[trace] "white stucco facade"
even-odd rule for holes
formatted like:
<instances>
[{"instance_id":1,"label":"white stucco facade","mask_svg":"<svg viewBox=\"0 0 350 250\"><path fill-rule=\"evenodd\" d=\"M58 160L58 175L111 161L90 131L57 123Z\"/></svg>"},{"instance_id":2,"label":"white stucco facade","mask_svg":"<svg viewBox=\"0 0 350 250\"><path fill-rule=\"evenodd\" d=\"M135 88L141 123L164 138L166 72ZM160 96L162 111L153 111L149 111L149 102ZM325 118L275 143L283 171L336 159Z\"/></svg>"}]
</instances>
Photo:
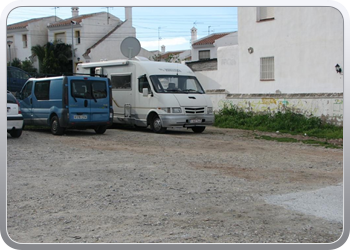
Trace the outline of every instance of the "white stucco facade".
<instances>
[{"instance_id":1,"label":"white stucco facade","mask_svg":"<svg viewBox=\"0 0 350 250\"><path fill-rule=\"evenodd\" d=\"M90 60L99 61L113 56L113 53L109 47L109 43L114 42L120 42L121 38L118 39L117 34L112 34L111 36L107 37L103 44L103 49L97 49L97 51L93 50L89 55L90 58L84 58L83 54L92 46L111 31L117 26L122 24L122 21L118 18L110 14L108 19L107 17L107 13L103 12L101 13L97 13L87 18L83 18L80 23L74 24L66 23L68 24L63 24L57 27L55 26L49 26L49 41L52 42L60 38L61 41L67 44L73 44L75 53L74 54L74 62L80 62L86 60ZM132 27L131 26L131 31L135 32ZM73 38L71 37L73 32ZM125 32L125 29L122 31ZM119 31L115 33L119 33Z\"/></svg>"},{"instance_id":2,"label":"white stucco facade","mask_svg":"<svg viewBox=\"0 0 350 250\"><path fill-rule=\"evenodd\" d=\"M207 44L192 46L191 54L192 56L192 61L198 61L199 59L199 51L208 50L210 51L210 59L216 58L218 57L217 52L218 48L224 46L234 45L238 43L238 36L236 31L218 39L212 44ZM207 38L205 37L198 40L204 39Z\"/></svg>"},{"instance_id":3,"label":"white stucco facade","mask_svg":"<svg viewBox=\"0 0 350 250\"><path fill-rule=\"evenodd\" d=\"M278 90L282 93L338 93L343 92L343 76L336 73L335 68L336 63L343 67L343 18L339 11L331 7L274 7L274 20L264 21L257 21L257 7L240 7L238 11L239 35L238 41L239 47L239 93L274 93ZM261 57L274 57L274 67L275 75L273 81L260 81L260 61ZM248 53L248 47L255 49L253 53Z\"/></svg>"},{"instance_id":4,"label":"white stucco facade","mask_svg":"<svg viewBox=\"0 0 350 250\"><path fill-rule=\"evenodd\" d=\"M28 23L25 27L21 27L7 30L7 41L11 41L13 42L10 47L11 53L11 60L17 58L22 61L26 60L26 59L30 60L32 54L31 49L33 46L40 45L42 46L48 42L48 35L47 24L54 21L56 17L47 17L45 18L38 19L32 22L28 21ZM35 59L32 64L36 67L38 67L38 63ZM21 26L16 24L12 26ZM7 60L9 61L9 52Z\"/></svg>"},{"instance_id":5,"label":"white stucco facade","mask_svg":"<svg viewBox=\"0 0 350 250\"><path fill-rule=\"evenodd\" d=\"M332 7L274 7L272 20L257 21L257 7L238 7L238 45L221 47L218 50L218 70L210 71L199 71L195 72L208 94L210 94L216 110L220 109L223 103L229 103L251 111L260 112L281 110L281 108L290 108L300 113L317 115L338 124L342 124L343 108L343 74L336 72L335 65L339 64L344 72L344 33L343 18L340 12ZM261 58L273 57L274 61L273 68L273 79L261 80Z\"/></svg>"}]
</instances>

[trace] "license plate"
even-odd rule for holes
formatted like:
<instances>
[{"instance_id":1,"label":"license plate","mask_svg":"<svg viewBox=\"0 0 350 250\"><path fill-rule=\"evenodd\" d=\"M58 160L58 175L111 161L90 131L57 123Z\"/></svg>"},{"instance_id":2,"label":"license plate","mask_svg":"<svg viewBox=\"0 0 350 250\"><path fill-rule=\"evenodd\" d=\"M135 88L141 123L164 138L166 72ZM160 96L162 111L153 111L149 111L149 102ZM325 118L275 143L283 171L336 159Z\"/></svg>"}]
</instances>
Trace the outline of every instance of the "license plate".
<instances>
[{"instance_id":1,"label":"license plate","mask_svg":"<svg viewBox=\"0 0 350 250\"><path fill-rule=\"evenodd\" d=\"M200 119L193 119L188 121L191 123L200 123L203 121Z\"/></svg>"},{"instance_id":2,"label":"license plate","mask_svg":"<svg viewBox=\"0 0 350 250\"><path fill-rule=\"evenodd\" d=\"M74 119L87 119L87 116L85 115L74 115Z\"/></svg>"}]
</instances>

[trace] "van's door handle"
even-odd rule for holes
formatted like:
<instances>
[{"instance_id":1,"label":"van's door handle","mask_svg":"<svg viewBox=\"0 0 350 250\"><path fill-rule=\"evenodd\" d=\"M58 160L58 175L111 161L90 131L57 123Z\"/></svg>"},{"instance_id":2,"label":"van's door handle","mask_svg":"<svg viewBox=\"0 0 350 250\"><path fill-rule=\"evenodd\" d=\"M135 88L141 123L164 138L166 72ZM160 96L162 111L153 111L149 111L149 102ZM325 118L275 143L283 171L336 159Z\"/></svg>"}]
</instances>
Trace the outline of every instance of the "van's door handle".
<instances>
[{"instance_id":1,"label":"van's door handle","mask_svg":"<svg viewBox=\"0 0 350 250\"><path fill-rule=\"evenodd\" d=\"M87 107L88 105L88 101L86 99L84 102L84 107Z\"/></svg>"}]
</instances>

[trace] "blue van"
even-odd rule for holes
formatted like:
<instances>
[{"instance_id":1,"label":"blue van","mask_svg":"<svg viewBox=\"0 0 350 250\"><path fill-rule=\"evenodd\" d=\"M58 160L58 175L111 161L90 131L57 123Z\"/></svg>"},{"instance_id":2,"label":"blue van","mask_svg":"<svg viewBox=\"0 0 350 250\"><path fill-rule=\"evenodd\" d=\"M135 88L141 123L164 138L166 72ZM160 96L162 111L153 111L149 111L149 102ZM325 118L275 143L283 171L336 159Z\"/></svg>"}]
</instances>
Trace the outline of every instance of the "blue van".
<instances>
[{"instance_id":1,"label":"blue van","mask_svg":"<svg viewBox=\"0 0 350 250\"><path fill-rule=\"evenodd\" d=\"M53 135L62 135L66 129L72 128L80 129L93 128L97 134L103 134L106 130L108 126L112 125L113 117L112 100L110 80L108 78L100 77L78 76L62 76L58 77L36 78L31 78L25 83L18 96L24 121L24 125L32 125L49 126Z\"/></svg>"}]
</instances>

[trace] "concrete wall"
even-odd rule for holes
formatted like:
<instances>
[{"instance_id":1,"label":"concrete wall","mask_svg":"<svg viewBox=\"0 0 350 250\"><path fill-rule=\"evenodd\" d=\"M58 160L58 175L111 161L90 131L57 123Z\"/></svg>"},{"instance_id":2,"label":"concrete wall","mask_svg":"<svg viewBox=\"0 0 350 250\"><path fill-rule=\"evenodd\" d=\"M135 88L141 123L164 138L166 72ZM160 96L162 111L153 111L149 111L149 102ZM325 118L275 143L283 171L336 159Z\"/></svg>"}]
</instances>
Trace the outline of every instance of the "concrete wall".
<instances>
[{"instance_id":1,"label":"concrete wall","mask_svg":"<svg viewBox=\"0 0 350 250\"><path fill-rule=\"evenodd\" d=\"M234 105L247 111L251 111L257 113L265 112L274 114L279 111L283 112L287 109L289 109L296 113L305 115L306 116L316 116L329 123L342 126L343 124L343 94L336 93L334 94L277 94L254 94L250 95L240 94L228 94L223 90L208 90L207 93L210 96L213 103L215 112L219 111L221 109L226 105Z\"/></svg>"}]
</instances>

